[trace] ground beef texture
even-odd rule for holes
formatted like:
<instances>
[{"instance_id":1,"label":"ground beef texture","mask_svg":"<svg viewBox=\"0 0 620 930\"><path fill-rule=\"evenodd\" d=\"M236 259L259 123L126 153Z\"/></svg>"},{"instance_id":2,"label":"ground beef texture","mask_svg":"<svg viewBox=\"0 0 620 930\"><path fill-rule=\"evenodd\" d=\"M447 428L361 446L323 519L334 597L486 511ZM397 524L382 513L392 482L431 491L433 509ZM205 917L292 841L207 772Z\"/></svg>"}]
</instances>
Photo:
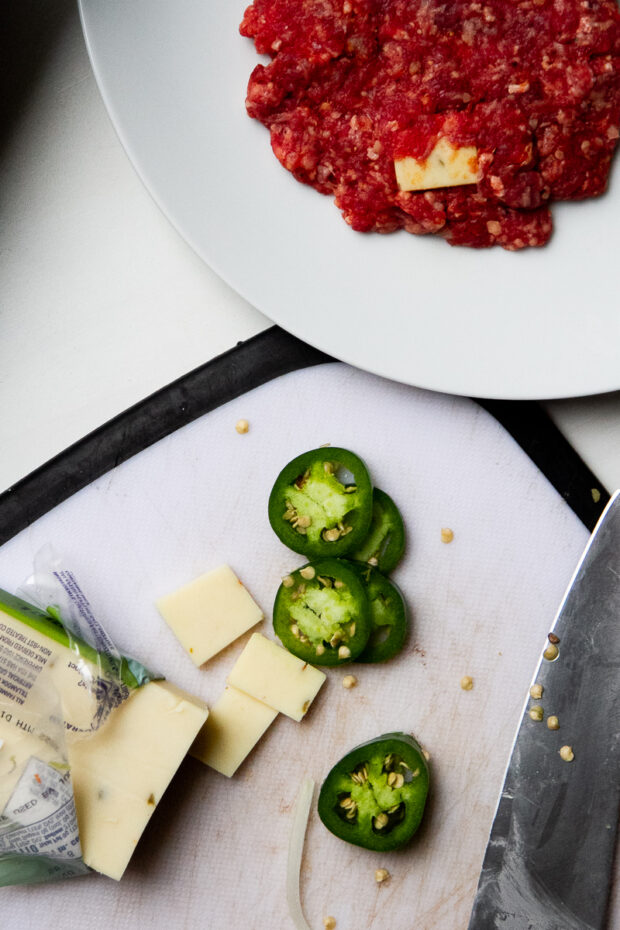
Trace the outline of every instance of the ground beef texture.
<instances>
[{"instance_id":1,"label":"ground beef texture","mask_svg":"<svg viewBox=\"0 0 620 930\"><path fill-rule=\"evenodd\" d=\"M620 15L614 0L383 0L255 0L245 13L240 29L270 61L255 67L249 81L246 104L249 115L268 127L274 154L296 179L333 198L347 223L359 232L391 232L402 228L414 234L438 234L454 245L484 247L499 244L510 251L545 244L552 233L551 202L596 197L605 190L620 125ZM479 152L479 183L416 193L398 190L393 160L407 156L424 159L441 137L455 146L475 146Z\"/></svg>"}]
</instances>

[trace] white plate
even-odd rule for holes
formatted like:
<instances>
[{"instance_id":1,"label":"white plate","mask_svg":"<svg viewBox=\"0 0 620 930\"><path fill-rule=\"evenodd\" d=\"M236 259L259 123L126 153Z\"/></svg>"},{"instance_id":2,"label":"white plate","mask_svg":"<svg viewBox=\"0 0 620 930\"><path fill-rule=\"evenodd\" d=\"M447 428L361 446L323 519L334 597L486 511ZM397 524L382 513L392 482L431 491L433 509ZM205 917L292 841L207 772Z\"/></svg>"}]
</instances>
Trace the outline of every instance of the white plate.
<instances>
[{"instance_id":1,"label":"white plate","mask_svg":"<svg viewBox=\"0 0 620 930\"><path fill-rule=\"evenodd\" d=\"M440 239L413 237L403 232L388 236L357 234L347 227L331 200L296 182L273 157L266 129L246 116L244 103L247 78L258 60L251 41L237 34L246 0L80 0L84 31L99 86L120 137L140 176L167 216L203 259L247 300L292 333L352 364L403 382L452 393L509 398L551 398L596 393L620 388L620 320L616 297L616 257L620 251L620 198L618 184L602 200L554 207L556 231L549 247L519 253L451 248Z\"/></svg>"}]
</instances>

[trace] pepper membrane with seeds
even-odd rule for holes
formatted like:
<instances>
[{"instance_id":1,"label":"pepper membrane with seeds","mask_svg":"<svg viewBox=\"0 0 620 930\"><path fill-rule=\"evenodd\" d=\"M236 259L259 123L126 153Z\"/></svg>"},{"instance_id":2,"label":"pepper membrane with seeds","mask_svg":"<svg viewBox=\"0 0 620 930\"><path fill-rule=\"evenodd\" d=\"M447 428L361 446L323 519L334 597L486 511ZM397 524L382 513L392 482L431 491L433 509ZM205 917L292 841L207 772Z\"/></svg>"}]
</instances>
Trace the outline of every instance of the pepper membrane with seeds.
<instances>
[{"instance_id":1,"label":"pepper membrane with seeds","mask_svg":"<svg viewBox=\"0 0 620 930\"><path fill-rule=\"evenodd\" d=\"M367 534L372 516L372 487L367 468L360 458L348 450L330 447L312 450L297 457L287 464L277 477L269 498L268 511L270 524L282 542L289 548L310 558L344 555L360 544Z\"/></svg>"},{"instance_id":2,"label":"pepper membrane with seeds","mask_svg":"<svg viewBox=\"0 0 620 930\"><path fill-rule=\"evenodd\" d=\"M353 749L334 766L323 783L318 800L318 813L324 825L336 836L352 844L380 852L397 849L407 844L416 832L422 819L429 788L429 768L420 746L412 736L398 732L384 734Z\"/></svg>"},{"instance_id":3,"label":"pepper membrane with seeds","mask_svg":"<svg viewBox=\"0 0 620 930\"><path fill-rule=\"evenodd\" d=\"M274 631L288 651L310 664L329 666L345 664L356 658L367 644L371 629L369 603L364 584L346 562L336 559L326 559L309 563L284 578L276 596L273 613Z\"/></svg>"}]
</instances>

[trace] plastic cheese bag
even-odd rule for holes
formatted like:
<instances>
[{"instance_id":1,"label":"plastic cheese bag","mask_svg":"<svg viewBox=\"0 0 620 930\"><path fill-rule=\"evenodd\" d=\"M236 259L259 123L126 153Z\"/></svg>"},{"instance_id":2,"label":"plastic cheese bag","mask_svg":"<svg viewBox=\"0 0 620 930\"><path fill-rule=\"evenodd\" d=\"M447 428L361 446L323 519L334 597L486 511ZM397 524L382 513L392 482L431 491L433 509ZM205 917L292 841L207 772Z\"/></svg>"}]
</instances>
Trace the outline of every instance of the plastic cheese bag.
<instances>
[{"instance_id":1,"label":"plastic cheese bag","mask_svg":"<svg viewBox=\"0 0 620 930\"><path fill-rule=\"evenodd\" d=\"M104 726L110 714L146 683L157 678L138 662L120 655L93 613L72 572L62 567L48 546L36 557L34 574L20 591L24 599L0 590L0 886L49 881L80 875L90 871L83 860L69 760L71 741L87 740Z\"/></svg>"},{"instance_id":2,"label":"plastic cheese bag","mask_svg":"<svg viewBox=\"0 0 620 930\"><path fill-rule=\"evenodd\" d=\"M70 877L89 871L83 861L65 741L62 713L56 692L40 680L30 687L31 698L29 703L42 711L26 709L16 701L0 701L0 745L0 885L24 884ZM0 660L0 687L4 688L7 673L3 654ZM16 685L20 679L19 670L11 679Z\"/></svg>"}]
</instances>

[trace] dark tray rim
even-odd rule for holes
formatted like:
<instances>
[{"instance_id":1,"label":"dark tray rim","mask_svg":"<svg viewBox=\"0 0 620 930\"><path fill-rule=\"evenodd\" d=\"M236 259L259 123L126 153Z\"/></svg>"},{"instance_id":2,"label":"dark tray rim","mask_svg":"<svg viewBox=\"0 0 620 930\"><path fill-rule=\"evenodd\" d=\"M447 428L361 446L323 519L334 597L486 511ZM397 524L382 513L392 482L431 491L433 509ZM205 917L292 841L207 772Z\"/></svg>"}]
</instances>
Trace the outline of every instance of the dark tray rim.
<instances>
[{"instance_id":1,"label":"dark tray rim","mask_svg":"<svg viewBox=\"0 0 620 930\"><path fill-rule=\"evenodd\" d=\"M291 371L337 361L276 326L272 326L176 380L102 425L35 470L0 495L0 546L39 518L105 473L186 424L250 390ZM609 499L609 494L537 402L485 400L475 398L476 402L495 417L529 456L588 529L592 530Z\"/></svg>"}]
</instances>

